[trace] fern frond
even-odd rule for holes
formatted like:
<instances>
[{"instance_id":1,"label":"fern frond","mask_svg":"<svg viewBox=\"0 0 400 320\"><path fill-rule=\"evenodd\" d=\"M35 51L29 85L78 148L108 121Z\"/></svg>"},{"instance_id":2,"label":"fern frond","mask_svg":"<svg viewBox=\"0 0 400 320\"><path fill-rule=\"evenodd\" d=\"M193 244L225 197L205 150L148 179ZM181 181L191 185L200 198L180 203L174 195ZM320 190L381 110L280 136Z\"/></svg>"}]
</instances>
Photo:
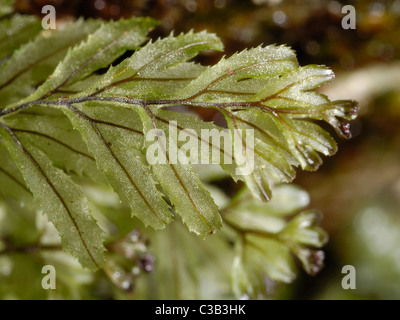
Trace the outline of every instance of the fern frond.
<instances>
[{"instance_id":1,"label":"fern frond","mask_svg":"<svg viewBox=\"0 0 400 320\"><path fill-rule=\"evenodd\" d=\"M331 155L336 151L336 144L329 134L314 121L328 121L343 137L349 137L348 121L355 118L357 112L356 103L349 101L332 101L313 90L334 79L333 71L321 66L299 67L294 51L285 46L260 46L223 59L214 66L206 67L192 61L202 50L223 50L222 42L213 34L191 32L149 42L143 46L148 30L157 23L150 19L134 18L115 22L78 21L54 32L41 32L31 41L21 45L28 38L21 35L17 43L4 43L0 48L0 58L18 46L17 50L0 65L0 132L1 136L0 193L18 198L32 193L61 235L64 247L85 266L94 269L103 266L102 232L88 212L87 201L79 186L71 177L74 173L98 181L107 180L119 196L131 209L132 214L148 226L161 230L174 219L174 214L179 214L189 230L203 237L216 232L223 226L218 207L191 166L195 163L216 163L214 155L219 155L219 163L233 179L244 181L257 199L267 201L271 198L273 185L294 180L296 166L315 171L322 162L320 154ZM226 118L227 128L204 122L192 115L185 115L167 108L180 106L215 109ZM248 240L255 249L260 246L282 254L289 252L252 238ZM17 31L36 22L28 19L21 22L16 17L8 22ZM286 280L292 278L290 268L276 266L276 277ZM206 150L187 156L187 139ZM148 155L155 150L167 163L149 161ZM135 50L131 56L112 67L113 62L129 50ZM221 132L216 140L201 134L203 130ZM182 148L178 157L173 151ZM174 141L174 135L184 137ZM220 137L226 138L221 146ZM38 30L32 28L30 36Z\"/></svg>"}]
</instances>

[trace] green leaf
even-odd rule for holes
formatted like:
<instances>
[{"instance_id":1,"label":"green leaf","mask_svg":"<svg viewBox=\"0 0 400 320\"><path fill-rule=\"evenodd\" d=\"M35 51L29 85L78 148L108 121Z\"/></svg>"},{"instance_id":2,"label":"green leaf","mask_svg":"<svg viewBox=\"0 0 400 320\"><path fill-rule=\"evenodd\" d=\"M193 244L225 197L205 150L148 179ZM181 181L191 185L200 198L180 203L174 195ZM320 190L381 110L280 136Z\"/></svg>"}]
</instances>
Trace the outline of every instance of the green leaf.
<instances>
[{"instance_id":1,"label":"green leaf","mask_svg":"<svg viewBox=\"0 0 400 320\"><path fill-rule=\"evenodd\" d=\"M196 33L190 32L175 37L173 34L166 38L151 42L136 52L131 58L127 59L117 66L113 67L88 91L84 94L94 94L96 92L102 96L112 95L113 96L132 96L136 98L149 99L160 99L170 95L186 85L192 80L196 78L205 68L200 65L188 62L187 61L194 57L202 50L223 50L221 42L215 35L204 32Z\"/></svg>"},{"instance_id":2,"label":"green leaf","mask_svg":"<svg viewBox=\"0 0 400 320\"><path fill-rule=\"evenodd\" d=\"M295 175L292 166L301 165L304 170L315 170L322 162L319 152L329 156L336 152L336 144L327 132L308 119L324 120L330 123L343 136L348 137L349 133L346 120L354 119L357 110L355 102L343 101L331 102L324 96L311 91L333 79L333 72L326 68L317 66L299 67L294 52L285 46L267 46L244 51L220 62L207 70L180 91L173 93L172 97L179 99L184 104L214 108L223 113L232 132L232 141L237 138L248 151L245 158L248 167L255 167L254 171L249 174L243 174L242 179L259 199L269 201L271 194L271 186L278 182L291 182ZM248 146L245 130L253 130L255 134L254 146ZM237 163L244 156L239 152L235 156ZM253 153L249 158L248 153Z\"/></svg>"},{"instance_id":3,"label":"green leaf","mask_svg":"<svg viewBox=\"0 0 400 320\"><path fill-rule=\"evenodd\" d=\"M126 51L137 49L147 38L147 33L150 28L157 24L154 20L147 18L132 18L128 20L120 20L116 22L112 21L102 25L97 31L89 36L88 40L70 50L62 62L58 65L51 78L46 81L35 93L30 99L40 98L42 96L47 96L82 79L96 71L109 65Z\"/></svg>"},{"instance_id":4,"label":"green leaf","mask_svg":"<svg viewBox=\"0 0 400 320\"><path fill-rule=\"evenodd\" d=\"M0 280L2 284L0 287L0 298L3 300L21 300L36 299L34 300L46 299L48 292L41 287L41 278L36 275L41 274L41 270L43 266L35 257L28 255L14 255L10 257L6 256L0 256L0 263L6 272L6 274L0 273Z\"/></svg>"},{"instance_id":5,"label":"green leaf","mask_svg":"<svg viewBox=\"0 0 400 320\"><path fill-rule=\"evenodd\" d=\"M3 106L17 101L29 95L35 91L34 86L39 85L49 77L59 62L64 56L69 48L79 43L99 27L100 22L91 20L87 21L79 20L77 22L69 24L63 28L58 29L54 31L43 31L36 37L32 41L21 47L4 63L0 67L0 100Z\"/></svg>"},{"instance_id":6,"label":"green leaf","mask_svg":"<svg viewBox=\"0 0 400 320\"><path fill-rule=\"evenodd\" d=\"M102 266L103 260L103 253L104 249L102 243L101 231L89 213L87 207L87 200L82 196L82 192L78 186L67 176L60 170L55 168L43 152L36 148L24 147L23 140L19 140L11 130L1 123L0 131L4 139L5 143L14 160L17 164L27 184L49 218L51 222L55 225L61 236L65 250L69 252L79 260L82 265L94 270Z\"/></svg>"},{"instance_id":7,"label":"green leaf","mask_svg":"<svg viewBox=\"0 0 400 320\"><path fill-rule=\"evenodd\" d=\"M291 282L296 278L294 265L291 258L289 249L283 244L278 241L264 238L264 237L252 235L247 235L245 240L246 250L246 255L244 258L250 266L253 264L255 268L261 268L271 279L284 282Z\"/></svg>"},{"instance_id":8,"label":"green leaf","mask_svg":"<svg viewBox=\"0 0 400 320\"><path fill-rule=\"evenodd\" d=\"M23 178L14 161L11 157L4 145L0 142L0 176L1 180L0 189L0 194L11 197L25 204L26 205L30 204L32 195L27 187Z\"/></svg>"},{"instance_id":9,"label":"green leaf","mask_svg":"<svg viewBox=\"0 0 400 320\"><path fill-rule=\"evenodd\" d=\"M217 102L239 102L248 101L268 84L277 76L293 70L298 65L296 57L294 52L285 46L268 46L264 48L260 46L234 55L229 58L224 58L214 66L210 67L181 91L174 93L178 99L189 98L194 102L204 102L208 101Z\"/></svg>"},{"instance_id":10,"label":"green leaf","mask_svg":"<svg viewBox=\"0 0 400 320\"><path fill-rule=\"evenodd\" d=\"M14 132L19 137L23 137L28 140L30 144L42 150L51 160L54 166L62 169L67 173L75 173L81 176L85 175L89 177L94 181L103 182L104 178L96 167L94 158L89 152L79 133L74 130L68 119L62 112L52 109L38 107L28 111L20 113L11 118L8 118L5 122Z\"/></svg>"},{"instance_id":11,"label":"green leaf","mask_svg":"<svg viewBox=\"0 0 400 320\"><path fill-rule=\"evenodd\" d=\"M222 221L218 212L218 208L214 202L208 191L204 189L203 185L191 166L172 162L171 157L170 150L177 147L174 141L169 139L165 132L159 130L154 124L152 117L147 114L143 109L138 109L142 119L144 127L144 133L146 137L147 157L148 160L155 157L166 160L165 162L156 160L151 166L154 173L163 188L168 195L175 207L176 212L181 216L184 223L188 226L189 230L204 237L214 233L222 227ZM168 148L166 143L167 139L170 140ZM147 149L152 145L152 150ZM148 134L151 130L152 134ZM152 140L148 139L150 136Z\"/></svg>"},{"instance_id":12,"label":"green leaf","mask_svg":"<svg viewBox=\"0 0 400 320\"><path fill-rule=\"evenodd\" d=\"M317 224L320 219L320 215L312 211L308 211L297 215L294 219L292 219L281 233L281 237L286 240L291 242L295 242L299 244L320 248L325 245L328 239L325 231L318 227Z\"/></svg>"},{"instance_id":13,"label":"green leaf","mask_svg":"<svg viewBox=\"0 0 400 320\"><path fill-rule=\"evenodd\" d=\"M100 183L104 174L119 197L146 226L161 229L171 222L176 212L191 231L203 237L220 230L223 220L238 237L234 238L240 253L236 267L240 280L235 286L256 295L263 290L254 282L265 274L278 281L290 281L295 277L290 253L296 254L310 274L321 267L312 261L324 241L324 232L319 229L313 216L306 213L288 222L289 217L303 210L309 199L302 191L275 187L282 182L291 182L295 176L295 166L314 171L322 162L321 154L332 155L337 149L336 143L317 121L329 122L343 137L349 137L348 121L354 119L357 110L354 101L332 101L313 90L333 79L333 73L325 67L317 66L300 67L292 50L284 46L270 46L253 48L223 59L214 66L206 67L191 61L203 50L222 50L222 43L214 34L191 32L149 42L141 48L148 30L156 23L151 19L134 18L127 20L106 22L78 21L56 31L43 31L30 42L18 48L10 58L0 65L0 124L9 155L1 156L0 174L11 188L1 185L0 192L15 197L23 186L21 176L60 232L65 247L86 266L93 268L102 264L101 231L90 217L82 191L71 179L90 185L86 177ZM192 166L206 162L219 164L235 181L244 180L251 192L239 195L233 206L224 207L222 218L212 196L205 188ZM179 112L184 108L191 113L197 108L213 108L226 119L219 126ZM200 150L188 158L188 139ZM216 132L216 139L201 135L204 130ZM276 200L269 203L257 202L255 198L268 201L275 192ZM254 288L248 290L242 286L248 279ZM253 268L245 261L254 261Z\"/></svg>"},{"instance_id":14,"label":"green leaf","mask_svg":"<svg viewBox=\"0 0 400 320\"><path fill-rule=\"evenodd\" d=\"M225 209L224 220L245 231L255 231L268 234L277 234L285 230L287 223L286 217L293 215L304 209L309 203L309 198L308 193L298 187L291 185L278 185L273 190L274 196L271 201L267 203L255 201L252 194L245 190L235 197L231 205L234 209ZM294 226L295 230L298 226L297 224Z\"/></svg>"},{"instance_id":15,"label":"green leaf","mask_svg":"<svg viewBox=\"0 0 400 320\"><path fill-rule=\"evenodd\" d=\"M276 110L284 110L292 119L300 119L309 118L319 120L324 120L332 125L338 133L340 135L346 138L350 137L346 127L346 123L341 120L354 120L357 114L357 107L355 102L349 101L340 101L330 102L327 97L312 90L321 86L331 81L334 77L332 70L322 66L308 65L310 66L300 67L294 72L287 73L277 79L254 97L255 101L261 101L264 106L271 106ZM336 150L328 150L333 147L328 146L325 152L319 151L325 154L331 154Z\"/></svg>"},{"instance_id":16,"label":"green leaf","mask_svg":"<svg viewBox=\"0 0 400 320\"><path fill-rule=\"evenodd\" d=\"M27 42L31 39L41 30L41 26L39 21L36 17L28 16L15 15L10 19L5 19L0 22L0 64L4 63L4 60L10 55L19 47L23 44Z\"/></svg>"},{"instance_id":17,"label":"green leaf","mask_svg":"<svg viewBox=\"0 0 400 320\"><path fill-rule=\"evenodd\" d=\"M255 210L254 206L257 206L257 210L264 211L266 207L269 213L269 214L280 217L288 217L302 210L308 206L310 202L310 196L306 191L299 187L293 184L282 184L284 185L279 185L274 188L274 195L273 200L268 203L263 205L259 204L252 204L251 207Z\"/></svg>"},{"instance_id":18,"label":"green leaf","mask_svg":"<svg viewBox=\"0 0 400 320\"><path fill-rule=\"evenodd\" d=\"M163 199L161 193L157 190L156 185L150 174L151 170L145 163L141 154L138 150L138 139L142 140L141 129L141 124L136 113L130 110L123 110L120 115L125 114L125 123L121 121L117 122L118 117L114 118L113 126L103 120L109 118L108 108L97 107L89 102L84 109L87 113L83 113L75 108L64 109L65 114L67 115L74 126L82 135L89 149L96 159L99 167L106 175L114 189L120 196L131 208L133 215L139 217L145 224L157 229L162 229L171 221L172 215L167 204Z\"/></svg>"},{"instance_id":19,"label":"green leaf","mask_svg":"<svg viewBox=\"0 0 400 320\"><path fill-rule=\"evenodd\" d=\"M173 111L161 109L157 109L152 111L157 128L166 132L173 130L178 137L177 146L180 152L177 157L182 156L181 161L202 166L206 163L213 164L220 164L225 170L232 177L237 181L239 178L236 173L236 166L231 148L232 142L228 131L210 122L201 121L197 115L190 115ZM195 149L197 151L192 153ZM194 146L192 151L192 145Z\"/></svg>"},{"instance_id":20,"label":"green leaf","mask_svg":"<svg viewBox=\"0 0 400 320\"><path fill-rule=\"evenodd\" d=\"M167 229L160 232L152 232L148 234L150 242L149 250L155 257L154 271L138 279L136 292L138 299L174 299L178 300L195 299L233 299L230 287L230 268L233 258L233 253L228 244L220 234L214 235L203 240L188 232L182 224L176 221L172 223Z\"/></svg>"},{"instance_id":21,"label":"green leaf","mask_svg":"<svg viewBox=\"0 0 400 320\"><path fill-rule=\"evenodd\" d=\"M11 243L15 247L24 246L29 246L40 238L40 233L36 227L36 223L37 207L30 203L26 203L22 205L13 199L8 198L0 199L0 207L4 212L4 216L0 220L0 239L6 239L7 243Z\"/></svg>"},{"instance_id":22,"label":"green leaf","mask_svg":"<svg viewBox=\"0 0 400 320\"><path fill-rule=\"evenodd\" d=\"M236 255L232 269L232 283L235 293L238 297L247 296L255 298L265 297L267 293L267 284L265 276L273 280L283 282L292 282L296 276L292 254L299 259L307 273L315 275L323 268L324 253L318 249L327 243L327 234L318 226L319 216L315 211L302 211L308 205L309 199L308 194L299 188L291 185L282 185L274 188L274 197L270 202L266 203L255 201L251 193L244 191L240 193L228 207L223 210L224 222L234 231L238 234L235 245L236 249Z\"/></svg>"},{"instance_id":23,"label":"green leaf","mask_svg":"<svg viewBox=\"0 0 400 320\"><path fill-rule=\"evenodd\" d=\"M233 289L237 297L244 298L265 298L268 289L266 275L271 279L288 283L293 281L296 277L294 265L289 252L288 248L277 241L255 236L247 236L237 247L238 256L235 259L232 268L232 283Z\"/></svg>"}]
</instances>

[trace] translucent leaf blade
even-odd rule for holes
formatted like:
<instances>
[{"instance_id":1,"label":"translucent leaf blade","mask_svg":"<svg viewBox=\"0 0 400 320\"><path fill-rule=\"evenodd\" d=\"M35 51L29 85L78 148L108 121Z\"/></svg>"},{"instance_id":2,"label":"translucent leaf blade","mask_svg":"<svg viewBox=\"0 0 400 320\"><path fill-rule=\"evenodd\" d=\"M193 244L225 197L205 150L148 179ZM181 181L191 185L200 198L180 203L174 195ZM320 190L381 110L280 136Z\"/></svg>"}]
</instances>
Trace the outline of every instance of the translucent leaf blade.
<instances>
[{"instance_id":1,"label":"translucent leaf blade","mask_svg":"<svg viewBox=\"0 0 400 320\"><path fill-rule=\"evenodd\" d=\"M39 21L37 18L29 16L14 15L11 19L7 19L0 22L0 64L5 62L3 59L7 58L10 54L20 46L28 41L33 38L41 30L41 26Z\"/></svg>"},{"instance_id":2,"label":"translucent leaf blade","mask_svg":"<svg viewBox=\"0 0 400 320\"><path fill-rule=\"evenodd\" d=\"M39 107L31 109L27 112L21 112L9 118L4 122L19 136L29 140L31 144L45 152L55 166L62 169L69 174L73 172L81 176L85 175L89 177L94 181L100 182L104 181L104 178L95 165L95 160L89 152L79 133L74 129L66 116L61 112L53 109Z\"/></svg>"},{"instance_id":3,"label":"translucent leaf blade","mask_svg":"<svg viewBox=\"0 0 400 320\"><path fill-rule=\"evenodd\" d=\"M222 227L222 220L218 212L218 208L207 190L205 190L199 178L190 165L185 165L171 160L170 148L178 148L173 140L169 140L169 148L166 143L167 140L166 133L155 128L151 118L141 107L139 110L143 123L144 132L146 139L146 158L150 163L154 173L160 184L168 195L175 207L176 212L181 216L184 223L188 226L189 230L203 237L214 233Z\"/></svg>"},{"instance_id":4,"label":"translucent leaf blade","mask_svg":"<svg viewBox=\"0 0 400 320\"><path fill-rule=\"evenodd\" d=\"M98 28L101 22L89 20L84 22L80 20L76 22L68 24L65 28L52 31L43 31L34 39L14 52L10 59L0 66L0 98L3 105L9 104L17 101L33 93L34 91L34 86L39 84L46 80L66 53L70 46L76 45L86 38L89 34Z\"/></svg>"},{"instance_id":5,"label":"translucent leaf blade","mask_svg":"<svg viewBox=\"0 0 400 320\"><path fill-rule=\"evenodd\" d=\"M169 96L174 92L186 85L203 71L204 67L187 61L194 57L202 50L222 50L222 43L214 34L210 34L205 32L197 33L190 32L186 34L182 34L176 37L172 34L168 37L149 43L134 54L131 58L127 59L117 66L110 69L108 73L90 90L86 93L94 93L101 94L101 96L116 95L125 97L127 95L137 98L154 99L158 99Z\"/></svg>"},{"instance_id":6,"label":"translucent leaf blade","mask_svg":"<svg viewBox=\"0 0 400 320\"><path fill-rule=\"evenodd\" d=\"M89 36L87 41L75 47L69 51L63 61L58 65L51 78L42 85L31 99L52 93L79 80L91 74L95 71L101 68L106 67L127 50L133 50L138 48L147 38L147 33L150 28L156 25L155 21L151 19L141 18L132 18L127 20L112 21L104 24L95 32Z\"/></svg>"},{"instance_id":7,"label":"translucent leaf blade","mask_svg":"<svg viewBox=\"0 0 400 320\"><path fill-rule=\"evenodd\" d=\"M271 79L285 73L298 66L297 60L294 52L287 47L283 46L273 46L261 47L262 46L233 55L229 58L224 58L214 66L210 67L200 76L186 87L176 94L176 97L185 98L189 98L193 101L206 102L206 101L221 102L247 101L261 90L268 82L267 80Z\"/></svg>"},{"instance_id":8,"label":"translucent leaf blade","mask_svg":"<svg viewBox=\"0 0 400 320\"><path fill-rule=\"evenodd\" d=\"M65 108L63 110L69 118L73 125L82 135L91 153L95 158L98 166L108 178L110 183L121 198L126 203L130 206L133 215L141 219L146 226L151 226L156 229L163 229L172 219L172 215L167 204L163 199L161 193L157 190L155 181L152 178L150 169L144 162L140 154L136 148L142 144L143 137L141 134L141 123L137 123L135 132L135 120L133 120L133 125L124 127L114 119L114 130L110 131L104 119L108 119L108 113L97 110L94 114L97 118L93 118L87 115L83 116L82 111ZM139 118L137 114L131 110L127 110L130 114L131 119ZM93 104L84 105L89 109L93 109Z\"/></svg>"},{"instance_id":9,"label":"translucent leaf blade","mask_svg":"<svg viewBox=\"0 0 400 320\"><path fill-rule=\"evenodd\" d=\"M24 147L20 140L5 126L1 125L0 131L5 140L6 145L10 153L17 164L27 184L49 218L60 233L65 250L78 259L82 265L90 269L95 270L102 266L104 249L102 241L102 231L90 215L87 205L87 201L79 187L62 171L54 167L44 153L35 148L29 148Z\"/></svg>"}]
</instances>

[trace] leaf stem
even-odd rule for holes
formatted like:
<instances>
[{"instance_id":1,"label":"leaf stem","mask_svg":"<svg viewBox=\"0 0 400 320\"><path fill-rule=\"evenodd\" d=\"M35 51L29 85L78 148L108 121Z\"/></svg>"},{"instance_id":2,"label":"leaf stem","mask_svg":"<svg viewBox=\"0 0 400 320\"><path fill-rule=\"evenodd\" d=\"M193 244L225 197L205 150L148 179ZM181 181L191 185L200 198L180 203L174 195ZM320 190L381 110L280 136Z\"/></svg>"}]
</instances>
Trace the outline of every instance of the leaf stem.
<instances>
[{"instance_id":1,"label":"leaf stem","mask_svg":"<svg viewBox=\"0 0 400 320\"><path fill-rule=\"evenodd\" d=\"M125 104L141 106L162 105L186 105L198 107L219 107L223 108L232 107L246 107L257 106L257 104L252 102L240 102L218 103L196 102L189 99L166 99L144 100L127 97L109 97L87 96L75 98L70 99L66 98L60 98L56 100L35 100L7 109L0 110L0 117L9 115L35 105L71 105L90 101L109 102L116 102Z\"/></svg>"},{"instance_id":2,"label":"leaf stem","mask_svg":"<svg viewBox=\"0 0 400 320\"><path fill-rule=\"evenodd\" d=\"M240 235L243 236L247 234L257 235L277 240L281 240L279 236L279 233L274 233L261 230L257 230L251 229L242 228L233 223L224 217L223 216L223 221L231 228Z\"/></svg>"},{"instance_id":3,"label":"leaf stem","mask_svg":"<svg viewBox=\"0 0 400 320\"><path fill-rule=\"evenodd\" d=\"M4 250L0 251L0 256L2 255L15 254L13 253L25 254L25 253L29 254L33 254L37 252L38 251L59 251L63 250L62 246L60 245L47 245L33 244L35 245L30 245L15 247L6 247Z\"/></svg>"}]
</instances>

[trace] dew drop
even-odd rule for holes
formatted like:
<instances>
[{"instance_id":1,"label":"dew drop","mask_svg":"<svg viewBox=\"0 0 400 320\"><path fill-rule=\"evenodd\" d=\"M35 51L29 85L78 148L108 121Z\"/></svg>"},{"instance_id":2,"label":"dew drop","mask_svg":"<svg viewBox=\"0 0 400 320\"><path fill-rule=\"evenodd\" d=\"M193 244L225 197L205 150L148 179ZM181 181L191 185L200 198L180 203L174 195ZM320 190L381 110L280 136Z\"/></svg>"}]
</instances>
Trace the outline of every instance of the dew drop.
<instances>
[{"instance_id":1,"label":"dew drop","mask_svg":"<svg viewBox=\"0 0 400 320\"><path fill-rule=\"evenodd\" d=\"M151 254L146 254L140 261L141 266L144 271L149 273L153 271L154 269L154 264L155 260L154 256L150 255Z\"/></svg>"},{"instance_id":2,"label":"dew drop","mask_svg":"<svg viewBox=\"0 0 400 320\"><path fill-rule=\"evenodd\" d=\"M110 11L111 15L116 16L118 16L120 13L121 8L117 5L111 5L110 7Z\"/></svg>"},{"instance_id":3,"label":"dew drop","mask_svg":"<svg viewBox=\"0 0 400 320\"><path fill-rule=\"evenodd\" d=\"M328 5L328 9L330 13L337 15L341 14L342 6L340 2L336 1L330 1Z\"/></svg>"},{"instance_id":4,"label":"dew drop","mask_svg":"<svg viewBox=\"0 0 400 320\"><path fill-rule=\"evenodd\" d=\"M11 264L5 264L1 267L0 271L0 275L1 274L6 277L11 275L12 271L13 268Z\"/></svg>"},{"instance_id":5,"label":"dew drop","mask_svg":"<svg viewBox=\"0 0 400 320\"><path fill-rule=\"evenodd\" d=\"M282 11L277 11L273 13L273 19L274 23L280 26L282 26L286 25L287 21L287 17L285 13Z\"/></svg>"},{"instance_id":6,"label":"dew drop","mask_svg":"<svg viewBox=\"0 0 400 320\"><path fill-rule=\"evenodd\" d=\"M94 4L95 8L100 11L104 9L106 5L107 4L103 1L105 0L97 0Z\"/></svg>"},{"instance_id":7,"label":"dew drop","mask_svg":"<svg viewBox=\"0 0 400 320\"><path fill-rule=\"evenodd\" d=\"M350 106L346 111L346 115L350 116L353 120L358 114L359 110L359 106L356 104L354 104Z\"/></svg>"},{"instance_id":8,"label":"dew drop","mask_svg":"<svg viewBox=\"0 0 400 320\"><path fill-rule=\"evenodd\" d=\"M315 163L311 158L307 158L307 161L309 165L313 166Z\"/></svg>"},{"instance_id":9,"label":"dew drop","mask_svg":"<svg viewBox=\"0 0 400 320\"><path fill-rule=\"evenodd\" d=\"M133 287L133 285L129 280L125 280L121 282L121 288L126 291L132 291Z\"/></svg>"},{"instance_id":10,"label":"dew drop","mask_svg":"<svg viewBox=\"0 0 400 320\"><path fill-rule=\"evenodd\" d=\"M140 274L140 268L136 266L132 268L131 271L132 275L136 276Z\"/></svg>"},{"instance_id":11,"label":"dew drop","mask_svg":"<svg viewBox=\"0 0 400 320\"><path fill-rule=\"evenodd\" d=\"M140 239L140 232L137 230L135 230L131 232L129 236L130 241L135 243L136 241L137 243Z\"/></svg>"},{"instance_id":12,"label":"dew drop","mask_svg":"<svg viewBox=\"0 0 400 320\"><path fill-rule=\"evenodd\" d=\"M191 12L195 12L197 9L197 3L195 1L191 0L192 1L188 1L186 4L186 7L187 11Z\"/></svg>"},{"instance_id":13,"label":"dew drop","mask_svg":"<svg viewBox=\"0 0 400 320\"><path fill-rule=\"evenodd\" d=\"M340 124L340 127L339 127L342 134L346 139L350 139L352 135L351 132L351 128L350 123L346 122L344 122Z\"/></svg>"},{"instance_id":14,"label":"dew drop","mask_svg":"<svg viewBox=\"0 0 400 320\"><path fill-rule=\"evenodd\" d=\"M315 275L320 272L324 265L325 254L324 253L322 250L317 250L312 253L312 264L311 271L313 275Z\"/></svg>"}]
</instances>

